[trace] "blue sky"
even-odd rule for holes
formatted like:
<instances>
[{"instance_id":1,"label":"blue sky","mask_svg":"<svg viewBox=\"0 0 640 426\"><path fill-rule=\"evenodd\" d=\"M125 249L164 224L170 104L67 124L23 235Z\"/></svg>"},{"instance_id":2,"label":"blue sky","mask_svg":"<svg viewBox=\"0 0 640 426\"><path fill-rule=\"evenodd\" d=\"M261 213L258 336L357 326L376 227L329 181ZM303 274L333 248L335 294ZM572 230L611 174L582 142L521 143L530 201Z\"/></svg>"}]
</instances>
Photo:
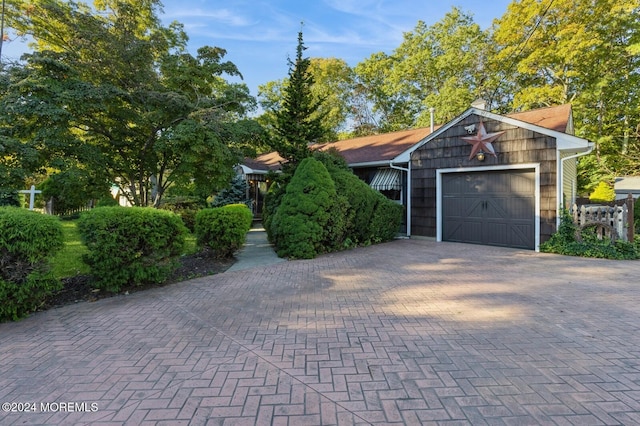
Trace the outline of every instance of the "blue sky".
<instances>
[{"instance_id":1,"label":"blue sky","mask_svg":"<svg viewBox=\"0 0 640 426\"><path fill-rule=\"evenodd\" d=\"M189 48L194 54L198 47L206 45L222 47L227 50L226 58L237 65L253 95L257 95L258 85L274 80L285 78L288 71L287 58L295 56L298 31L302 28L305 44L308 48L305 56L318 57L335 57L343 59L352 67L377 51L391 53L402 41L403 33L413 30L420 19L430 25L441 20L448 11L454 6L473 15L475 21L483 28L489 27L494 19L502 16L511 0L233 0L164 0L164 13L161 17L165 25L175 20L183 23L190 39ZM3 45L3 57L17 58L25 47L16 41Z\"/></svg>"}]
</instances>

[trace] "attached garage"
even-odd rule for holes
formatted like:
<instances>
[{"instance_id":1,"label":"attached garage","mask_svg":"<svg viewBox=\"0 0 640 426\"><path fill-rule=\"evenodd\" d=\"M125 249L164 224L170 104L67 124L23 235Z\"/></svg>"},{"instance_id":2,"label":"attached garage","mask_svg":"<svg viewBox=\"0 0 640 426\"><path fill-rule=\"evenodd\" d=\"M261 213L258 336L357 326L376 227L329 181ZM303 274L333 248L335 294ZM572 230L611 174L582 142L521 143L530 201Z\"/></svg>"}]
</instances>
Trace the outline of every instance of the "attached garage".
<instances>
[{"instance_id":1,"label":"attached garage","mask_svg":"<svg viewBox=\"0 0 640 426\"><path fill-rule=\"evenodd\" d=\"M522 170L494 170L467 172L468 171L441 172L439 181L441 206L441 240L446 241L492 245L529 249L534 249L536 245L536 169L524 169Z\"/></svg>"},{"instance_id":2,"label":"attached garage","mask_svg":"<svg viewBox=\"0 0 640 426\"><path fill-rule=\"evenodd\" d=\"M515 119L472 107L460 116L436 130L411 149L396 158L397 161L408 159L409 198L408 209L409 237L432 237L439 241L470 243L535 250L555 232L559 224L560 209L570 203L575 196L576 179L575 164L577 158L590 152L592 146L588 141L565 132L572 130L570 108L559 108L566 112L564 121L555 120L559 109L552 108L529 113L519 113Z\"/></svg>"}]
</instances>

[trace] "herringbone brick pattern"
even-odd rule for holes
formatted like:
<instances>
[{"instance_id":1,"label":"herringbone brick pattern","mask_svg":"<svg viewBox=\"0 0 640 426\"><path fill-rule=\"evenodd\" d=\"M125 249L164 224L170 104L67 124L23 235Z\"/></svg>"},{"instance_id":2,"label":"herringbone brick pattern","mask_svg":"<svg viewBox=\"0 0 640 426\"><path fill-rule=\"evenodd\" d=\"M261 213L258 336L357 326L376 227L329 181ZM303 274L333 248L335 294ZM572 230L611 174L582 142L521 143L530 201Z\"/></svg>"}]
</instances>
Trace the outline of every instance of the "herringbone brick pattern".
<instances>
[{"instance_id":1,"label":"herringbone brick pattern","mask_svg":"<svg viewBox=\"0 0 640 426\"><path fill-rule=\"evenodd\" d=\"M640 267L640 263L562 257L515 250L416 240L406 240L324 256L310 261L297 261L203 278L168 287L40 313L18 323L0 324L0 402L19 403L40 403L96 403L97 411L71 412L59 409L33 413L0 412L0 424L183 425L383 425L387 424L536 425L640 424Z\"/></svg>"}]
</instances>

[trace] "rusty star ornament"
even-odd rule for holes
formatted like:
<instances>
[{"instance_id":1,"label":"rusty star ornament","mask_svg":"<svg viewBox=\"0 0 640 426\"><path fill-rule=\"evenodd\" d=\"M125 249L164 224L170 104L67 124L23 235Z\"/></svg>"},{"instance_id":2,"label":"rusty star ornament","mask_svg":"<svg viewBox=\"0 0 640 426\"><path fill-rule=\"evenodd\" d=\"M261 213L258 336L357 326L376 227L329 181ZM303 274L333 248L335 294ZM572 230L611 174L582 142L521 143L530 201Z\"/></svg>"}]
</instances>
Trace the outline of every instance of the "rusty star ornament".
<instances>
[{"instance_id":1,"label":"rusty star ornament","mask_svg":"<svg viewBox=\"0 0 640 426\"><path fill-rule=\"evenodd\" d=\"M480 121L477 133L475 136L463 137L461 138L473 146L469 158L470 161L478 152L483 152L486 154L492 155L496 157L495 151L493 147L491 142L495 141L500 136L506 132L504 131L497 132L491 133L487 133L482 121Z\"/></svg>"}]
</instances>

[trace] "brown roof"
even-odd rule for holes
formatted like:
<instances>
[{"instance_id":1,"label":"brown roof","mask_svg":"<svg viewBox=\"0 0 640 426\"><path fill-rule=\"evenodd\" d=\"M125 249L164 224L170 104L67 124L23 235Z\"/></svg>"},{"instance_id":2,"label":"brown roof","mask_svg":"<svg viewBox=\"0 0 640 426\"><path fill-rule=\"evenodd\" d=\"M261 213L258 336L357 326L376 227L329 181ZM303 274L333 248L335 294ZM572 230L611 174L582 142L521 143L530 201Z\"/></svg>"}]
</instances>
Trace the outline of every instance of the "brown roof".
<instances>
[{"instance_id":1,"label":"brown roof","mask_svg":"<svg viewBox=\"0 0 640 426\"><path fill-rule=\"evenodd\" d=\"M348 164L352 164L378 162L388 162L406 150L410 148L419 142L431 133L430 128L419 128L417 129L367 136L351 139L338 141L324 144L317 148L321 150L328 150L334 147L344 157Z\"/></svg>"},{"instance_id":2,"label":"brown roof","mask_svg":"<svg viewBox=\"0 0 640 426\"><path fill-rule=\"evenodd\" d=\"M431 133L430 128L419 128L415 129L368 136L322 144L314 148L324 150L335 148L345 159L349 165L366 163L387 162L393 159L425 138ZM509 117L552 130L567 133L571 133L571 104L557 106L506 115ZM245 165L255 170L275 170L280 168L280 164L284 161L276 152L264 154L254 159L245 159Z\"/></svg>"},{"instance_id":3,"label":"brown roof","mask_svg":"<svg viewBox=\"0 0 640 426\"><path fill-rule=\"evenodd\" d=\"M259 156L254 159L249 158L245 158L243 165L244 165L254 170L268 171L271 170L279 170L284 159L278 154L279 153L275 151L269 153L263 154Z\"/></svg>"},{"instance_id":4,"label":"brown roof","mask_svg":"<svg viewBox=\"0 0 640 426\"><path fill-rule=\"evenodd\" d=\"M572 109L570 104L566 104L557 106L516 113L506 115L509 117L545 128L565 133L569 133L572 131L571 126L571 121Z\"/></svg>"}]
</instances>

